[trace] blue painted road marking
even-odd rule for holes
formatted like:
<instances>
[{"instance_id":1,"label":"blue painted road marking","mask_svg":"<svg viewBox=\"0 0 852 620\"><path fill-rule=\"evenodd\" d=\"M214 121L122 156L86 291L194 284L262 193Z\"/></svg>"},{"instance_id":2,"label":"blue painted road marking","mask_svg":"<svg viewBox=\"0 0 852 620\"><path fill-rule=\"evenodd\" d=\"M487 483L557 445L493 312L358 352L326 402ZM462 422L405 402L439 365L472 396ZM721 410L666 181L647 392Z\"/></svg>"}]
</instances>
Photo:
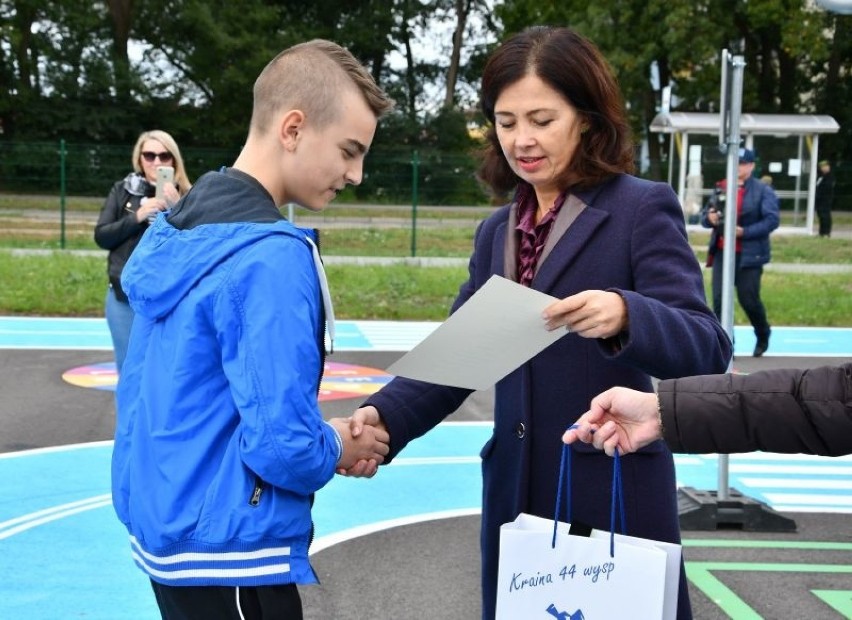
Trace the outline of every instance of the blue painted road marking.
<instances>
[{"instance_id":1,"label":"blue painted road marking","mask_svg":"<svg viewBox=\"0 0 852 620\"><path fill-rule=\"evenodd\" d=\"M112 511L109 482L111 442L0 454L0 569L5 585L0 602L0 618L24 617L39 620L73 617L108 620L128 620L158 615L147 580L131 560L127 533ZM405 523L477 513L480 509L481 485L479 450L491 434L491 423L445 423L409 445L399 457L370 481L335 477L317 496L314 513L318 537L312 547L313 553L350 538ZM760 454L730 456L729 485L779 510L852 513L852 457L830 458ZM0 317L0 348L35 349L112 350L104 319L71 319ZM398 323L378 321L339 321L336 349L350 351L407 351L438 327L438 322ZM852 357L852 329L775 327L768 355ZM718 476L717 456L675 455L679 485L715 490ZM735 328L737 355L750 355L755 342L749 328Z\"/></svg>"},{"instance_id":2,"label":"blue painted road marking","mask_svg":"<svg viewBox=\"0 0 852 620\"><path fill-rule=\"evenodd\" d=\"M104 319L84 318L0 317L0 348L41 349L111 350L111 339ZM440 323L436 322L350 321L336 322L335 351L408 351L436 329ZM852 328L788 327L774 326L768 356L847 357L852 357ZM735 355L750 356L756 339L750 327L736 326L735 331Z\"/></svg>"},{"instance_id":3,"label":"blue painted road marking","mask_svg":"<svg viewBox=\"0 0 852 620\"><path fill-rule=\"evenodd\" d=\"M116 518L109 499L110 441L91 444L0 455L0 479L5 480L0 497L0 574L4 575L4 596L0 598L0 618L26 617L35 620L53 620L60 617L81 617L120 620L157 616L147 580L132 562L126 532ZM479 451L491 432L490 423L445 423L410 444L394 462L369 481L336 477L317 495L314 514L318 537L313 552L349 538L388 527L430 519L478 513L480 507L481 485ZM730 456L730 485L780 510L833 511L852 513L852 489L842 483L830 490L812 485L811 479L848 481L852 457L829 458L760 454ZM713 488L716 480L716 456L675 455L679 484L700 488ZM779 491L778 478L787 478L791 484ZM122 601L121 606L101 605L96 601ZM768 487L761 487L760 479L768 480Z\"/></svg>"}]
</instances>

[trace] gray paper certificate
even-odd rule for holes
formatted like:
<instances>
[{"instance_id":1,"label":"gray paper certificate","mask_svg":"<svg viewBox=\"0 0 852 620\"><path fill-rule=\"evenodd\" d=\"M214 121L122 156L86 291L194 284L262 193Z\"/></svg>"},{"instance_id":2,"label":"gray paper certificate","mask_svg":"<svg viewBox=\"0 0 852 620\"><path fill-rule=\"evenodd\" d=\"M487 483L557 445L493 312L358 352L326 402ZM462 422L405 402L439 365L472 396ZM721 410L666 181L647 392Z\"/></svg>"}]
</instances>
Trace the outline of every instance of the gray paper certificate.
<instances>
[{"instance_id":1,"label":"gray paper certificate","mask_svg":"<svg viewBox=\"0 0 852 620\"><path fill-rule=\"evenodd\" d=\"M564 328L548 332L540 313L557 299L496 275L490 278L468 301L435 330L408 353L387 368L387 373L439 384L472 389L487 389L545 348L568 333Z\"/></svg>"}]
</instances>

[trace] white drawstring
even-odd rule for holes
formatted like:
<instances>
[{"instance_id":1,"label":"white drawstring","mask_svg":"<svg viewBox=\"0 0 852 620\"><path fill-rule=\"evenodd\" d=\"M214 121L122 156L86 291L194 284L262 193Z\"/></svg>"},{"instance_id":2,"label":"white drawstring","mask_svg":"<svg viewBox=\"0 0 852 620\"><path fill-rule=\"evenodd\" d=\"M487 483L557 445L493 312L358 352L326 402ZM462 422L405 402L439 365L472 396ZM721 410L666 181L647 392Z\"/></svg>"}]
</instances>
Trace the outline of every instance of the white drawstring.
<instances>
[{"instance_id":1,"label":"white drawstring","mask_svg":"<svg viewBox=\"0 0 852 620\"><path fill-rule=\"evenodd\" d=\"M238 585L235 589L236 597L236 608L239 614L240 620L245 620L245 617L242 612L240 602L240 589Z\"/></svg>"},{"instance_id":2,"label":"white drawstring","mask_svg":"<svg viewBox=\"0 0 852 620\"><path fill-rule=\"evenodd\" d=\"M313 241L309 237L305 237L311 246L314 261L318 274L325 311L326 320L330 344L329 353L333 353L335 334L335 316L329 288L326 275L319 253L318 249Z\"/></svg>"}]
</instances>

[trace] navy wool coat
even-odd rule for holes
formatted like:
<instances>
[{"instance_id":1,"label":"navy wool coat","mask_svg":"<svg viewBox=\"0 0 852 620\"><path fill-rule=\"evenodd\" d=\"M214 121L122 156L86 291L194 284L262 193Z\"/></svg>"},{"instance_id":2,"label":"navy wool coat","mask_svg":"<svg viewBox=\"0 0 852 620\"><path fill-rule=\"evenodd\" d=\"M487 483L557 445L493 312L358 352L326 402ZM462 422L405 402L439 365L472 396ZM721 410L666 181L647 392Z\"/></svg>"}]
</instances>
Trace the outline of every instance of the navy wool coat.
<instances>
[{"instance_id":1,"label":"navy wool coat","mask_svg":"<svg viewBox=\"0 0 852 620\"><path fill-rule=\"evenodd\" d=\"M706 303L701 270L687 239L682 210L670 186L620 174L595 187L570 195L560 212L531 286L559 299L592 289L618 292L626 302L630 326L619 337L605 340L583 338L570 332L496 384L493 435L482 449L483 503L481 535L483 618L490 620L494 616L500 524L512 521L521 512L552 518L554 514L563 431L588 409L592 397L617 385L652 392L652 379L726 372L731 355L731 342ZM661 440L621 460L628 535L680 543L674 464L671 453ZM410 441L428 431L459 407L471 391L397 377L365 402L378 408L391 436L391 458ZM469 266L469 279L462 285L452 310L457 309L494 274L514 277L517 244L515 237L516 205L507 205L479 225ZM612 459L592 447L575 443L572 447L571 518L600 529L609 530ZM691 618L683 570L678 618Z\"/></svg>"}]
</instances>

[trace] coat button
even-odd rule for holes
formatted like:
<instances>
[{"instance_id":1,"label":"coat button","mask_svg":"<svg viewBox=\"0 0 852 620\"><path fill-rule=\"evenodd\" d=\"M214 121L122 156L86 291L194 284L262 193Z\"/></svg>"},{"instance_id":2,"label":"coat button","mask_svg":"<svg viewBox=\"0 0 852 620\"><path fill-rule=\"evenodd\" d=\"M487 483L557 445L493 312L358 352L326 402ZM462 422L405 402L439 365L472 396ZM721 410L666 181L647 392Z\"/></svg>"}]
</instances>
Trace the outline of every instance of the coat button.
<instances>
[{"instance_id":1,"label":"coat button","mask_svg":"<svg viewBox=\"0 0 852 620\"><path fill-rule=\"evenodd\" d=\"M522 422L517 425L516 430L516 434L519 439L520 439L524 438L525 434L525 426Z\"/></svg>"}]
</instances>

